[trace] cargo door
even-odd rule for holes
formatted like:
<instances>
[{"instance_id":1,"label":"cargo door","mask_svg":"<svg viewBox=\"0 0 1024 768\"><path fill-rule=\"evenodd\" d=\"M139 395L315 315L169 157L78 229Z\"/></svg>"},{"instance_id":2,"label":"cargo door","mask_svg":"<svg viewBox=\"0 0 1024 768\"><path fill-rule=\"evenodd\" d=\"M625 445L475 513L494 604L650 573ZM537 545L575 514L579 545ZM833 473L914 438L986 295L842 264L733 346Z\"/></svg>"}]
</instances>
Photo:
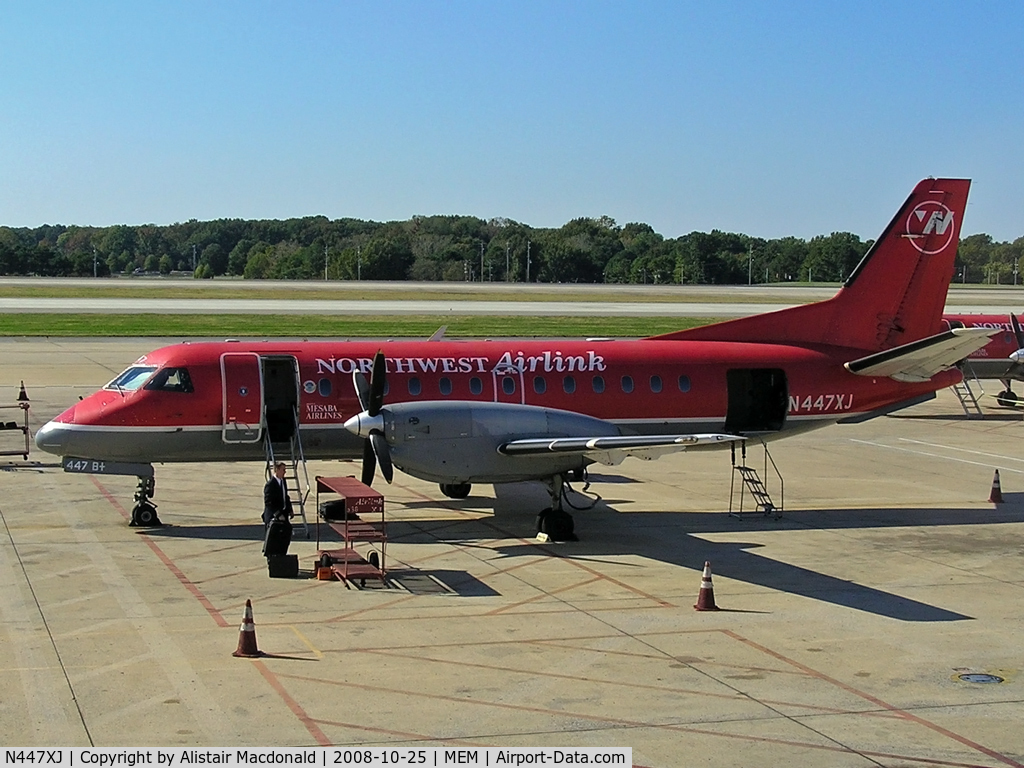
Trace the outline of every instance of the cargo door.
<instances>
[{"instance_id":1,"label":"cargo door","mask_svg":"<svg viewBox=\"0 0 1024 768\"><path fill-rule=\"evenodd\" d=\"M264 403L260 358L256 353L226 353L221 356L221 367L223 391L223 430L222 435L224 443L257 443L262 439L263 401Z\"/></svg>"},{"instance_id":2,"label":"cargo door","mask_svg":"<svg viewBox=\"0 0 1024 768\"><path fill-rule=\"evenodd\" d=\"M781 369L734 369L727 371L728 407L725 430L734 434L745 435L780 431L785 423L788 406L788 387L785 372Z\"/></svg>"}]
</instances>

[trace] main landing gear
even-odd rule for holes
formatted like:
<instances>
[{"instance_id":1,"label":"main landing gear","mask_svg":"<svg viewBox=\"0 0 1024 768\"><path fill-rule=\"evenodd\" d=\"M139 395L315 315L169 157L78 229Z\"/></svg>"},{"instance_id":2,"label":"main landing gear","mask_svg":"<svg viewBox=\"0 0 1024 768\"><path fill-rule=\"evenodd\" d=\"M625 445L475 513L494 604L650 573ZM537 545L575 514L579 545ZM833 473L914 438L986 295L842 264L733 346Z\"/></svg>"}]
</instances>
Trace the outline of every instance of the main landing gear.
<instances>
[{"instance_id":1,"label":"main landing gear","mask_svg":"<svg viewBox=\"0 0 1024 768\"><path fill-rule=\"evenodd\" d=\"M555 476L544 481L549 493L552 504L539 513L537 519L538 536L542 534L552 541L577 541L578 537L574 534L574 521L572 515L564 508L563 504L577 510L591 509L600 500L600 496L594 498L588 506L576 506L569 500L568 493L572 489L568 481L570 477L575 480L586 481L586 468L580 468L565 474ZM588 482L584 487L585 492L589 486Z\"/></svg>"},{"instance_id":2,"label":"main landing gear","mask_svg":"<svg viewBox=\"0 0 1024 768\"><path fill-rule=\"evenodd\" d=\"M1003 383L1006 389L996 395L996 401L1000 406L1009 407L1015 407L1020 403L1020 399L1018 395L1012 391L1009 380L1004 380Z\"/></svg>"},{"instance_id":3,"label":"main landing gear","mask_svg":"<svg viewBox=\"0 0 1024 768\"><path fill-rule=\"evenodd\" d=\"M453 499L464 499L468 497L472 487L470 483L456 483L450 484L442 483L438 485L443 495Z\"/></svg>"},{"instance_id":4,"label":"main landing gear","mask_svg":"<svg viewBox=\"0 0 1024 768\"><path fill-rule=\"evenodd\" d=\"M155 476L138 476L139 484L134 497L136 503L133 508L129 525L135 527L158 527L162 525L157 515L156 504L151 501L155 491Z\"/></svg>"}]
</instances>

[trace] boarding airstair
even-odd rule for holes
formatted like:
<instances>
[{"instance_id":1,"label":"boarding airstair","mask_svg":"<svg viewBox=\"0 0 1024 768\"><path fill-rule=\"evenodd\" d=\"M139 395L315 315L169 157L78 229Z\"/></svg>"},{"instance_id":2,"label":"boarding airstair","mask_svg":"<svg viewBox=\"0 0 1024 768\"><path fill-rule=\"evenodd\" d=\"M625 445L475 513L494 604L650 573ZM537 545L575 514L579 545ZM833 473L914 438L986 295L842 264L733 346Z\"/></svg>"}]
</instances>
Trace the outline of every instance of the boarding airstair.
<instances>
[{"instance_id":1,"label":"boarding airstair","mask_svg":"<svg viewBox=\"0 0 1024 768\"><path fill-rule=\"evenodd\" d=\"M284 462L286 466L285 483L292 506L293 513L298 515L302 522L306 539L311 538L305 508L311 489L301 441L297 408L293 407L291 411L291 421L282 421L280 411L275 413L275 419L268 418L268 423L264 438L266 454L266 475L268 479L273 475L273 467L278 462Z\"/></svg>"},{"instance_id":2,"label":"boarding airstair","mask_svg":"<svg viewBox=\"0 0 1024 768\"><path fill-rule=\"evenodd\" d=\"M950 387L957 397L964 411L968 418L980 418L984 415L974 390L976 387L980 395L984 395L984 391L982 386L969 362L965 362L962 368L963 377L962 381Z\"/></svg>"},{"instance_id":3,"label":"boarding airstair","mask_svg":"<svg viewBox=\"0 0 1024 768\"><path fill-rule=\"evenodd\" d=\"M783 478L769 452L766 445L762 440L761 444L764 450L764 463L763 470L764 478L768 478L768 465L770 464L779 483L779 504L773 501L765 484L757 470L746 463L746 444L741 444L741 463L737 465L736 460L735 443L732 448L732 464L734 470L730 487L730 498L729 515L741 519L748 515L761 515L766 517L772 515L777 519L781 517L784 506L784 483ZM737 474L740 479L738 505L736 501L736 482ZM752 506L745 509L746 495L751 496Z\"/></svg>"}]
</instances>

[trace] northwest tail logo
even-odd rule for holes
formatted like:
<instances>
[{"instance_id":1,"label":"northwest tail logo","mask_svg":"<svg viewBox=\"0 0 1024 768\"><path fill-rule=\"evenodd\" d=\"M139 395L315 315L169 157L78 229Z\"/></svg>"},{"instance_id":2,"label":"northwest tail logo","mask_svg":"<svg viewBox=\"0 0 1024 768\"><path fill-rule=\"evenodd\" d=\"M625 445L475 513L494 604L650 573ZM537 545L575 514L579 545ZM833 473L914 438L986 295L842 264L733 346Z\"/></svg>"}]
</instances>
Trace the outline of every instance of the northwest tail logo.
<instances>
[{"instance_id":1,"label":"northwest tail logo","mask_svg":"<svg viewBox=\"0 0 1024 768\"><path fill-rule=\"evenodd\" d=\"M917 250L923 254L930 255L939 253L949 246L955 232L953 211L943 204L935 201L926 201L917 205L909 214L906 224L906 236Z\"/></svg>"}]
</instances>

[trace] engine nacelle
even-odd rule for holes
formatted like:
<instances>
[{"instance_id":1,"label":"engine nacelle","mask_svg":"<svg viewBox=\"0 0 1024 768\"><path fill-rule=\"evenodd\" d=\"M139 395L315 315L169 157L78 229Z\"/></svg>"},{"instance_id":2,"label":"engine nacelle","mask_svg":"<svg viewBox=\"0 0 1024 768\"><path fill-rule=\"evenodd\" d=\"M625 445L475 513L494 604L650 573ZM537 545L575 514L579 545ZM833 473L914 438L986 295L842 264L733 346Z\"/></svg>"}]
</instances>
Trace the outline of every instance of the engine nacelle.
<instances>
[{"instance_id":1,"label":"engine nacelle","mask_svg":"<svg viewBox=\"0 0 1024 768\"><path fill-rule=\"evenodd\" d=\"M381 412L384 418L384 432L394 465L412 476L439 483L469 483L508 482L548 477L584 467L591 462L580 455L506 456L499 453L498 447L514 439L556 437L595 437L620 435L619 429L609 422L572 412L519 404L461 401L427 401L387 405Z\"/></svg>"}]
</instances>

